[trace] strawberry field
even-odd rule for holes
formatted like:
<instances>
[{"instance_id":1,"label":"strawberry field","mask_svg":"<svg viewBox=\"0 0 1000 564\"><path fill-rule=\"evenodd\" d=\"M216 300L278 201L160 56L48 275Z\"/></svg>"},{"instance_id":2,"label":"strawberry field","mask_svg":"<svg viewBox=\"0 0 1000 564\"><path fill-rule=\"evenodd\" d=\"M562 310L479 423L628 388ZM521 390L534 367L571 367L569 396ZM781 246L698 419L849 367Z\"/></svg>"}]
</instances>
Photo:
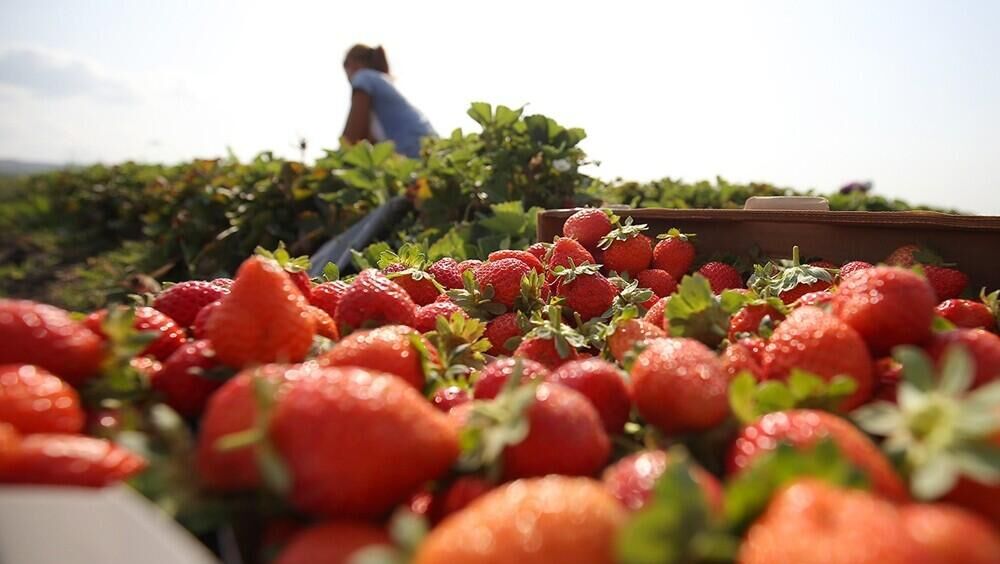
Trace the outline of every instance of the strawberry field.
<instances>
[{"instance_id":1,"label":"strawberry field","mask_svg":"<svg viewBox=\"0 0 1000 564\"><path fill-rule=\"evenodd\" d=\"M128 487L140 493L222 558L255 563L745 563L994 563L1000 561L1000 288L978 288L958 265L913 242L871 262L814 256L790 239L786 256L717 257L701 246L698 233L653 229L606 205L737 208L750 196L793 193L763 185L604 182L583 174L582 130L562 128L548 118L476 104L469 112L483 130L429 142L420 161L401 160L386 146L361 145L329 154L311 167L262 155L250 163L202 161L174 167L127 165L50 174L7 188L1 221L9 227L4 291L24 299L0 299L0 489L31 486ZM378 241L356 252L352 273L329 264L314 278L308 254L379 205L402 193L413 199L413 208ZM578 207L553 241L534 241L535 213L553 207ZM859 194L831 196L834 209L905 210L905 205Z\"/></svg>"}]
</instances>

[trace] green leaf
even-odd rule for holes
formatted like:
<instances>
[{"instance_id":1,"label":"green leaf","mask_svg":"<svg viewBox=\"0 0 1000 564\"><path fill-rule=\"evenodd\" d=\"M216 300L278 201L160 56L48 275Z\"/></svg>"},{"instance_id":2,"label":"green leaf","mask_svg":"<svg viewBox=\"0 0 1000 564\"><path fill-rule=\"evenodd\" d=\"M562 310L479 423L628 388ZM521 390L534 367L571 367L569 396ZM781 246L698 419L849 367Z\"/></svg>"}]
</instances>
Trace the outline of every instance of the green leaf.
<instances>
[{"instance_id":1,"label":"green leaf","mask_svg":"<svg viewBox=\"0 0 1000 564\"><path fill-rule=\"evenodd\" d=\"M922 500L932 500L938 498L952 489L957 482L959 476L958 469L951 458L947 456L936 456L928 460L922 465L915 468L912 473L910 480L911 489L915 497Z\"/></svg>"},{"instance_id":2,"label":"green leaf","mask_svg":"<svg viewBox=\"0 0 1000 564\"><path fill-rule=\"evenodd\" d=\"M869 433L881 436L888 436L903 423L902 413L896 405L886 401L875 401L862 406L852 412L851 417L862 429Z\"/></svg>"},{"instance_id":3,"label":"green leaf","mask_svg":"<svg viewBox=\"0 0 1000 564\"><path fill-rule=\"evenodd\" d=\"M932 330L936 333L943 333L951 331L956 329L956 325L949 320L939 315L935 315L932 322Z\"/></svg>"},{"instance_id":4,"label":"green leaf","mask_svg":"<svg viewBox=\"0 0 1000 564\"><path fill-rule=\"evenodd\" d=\"M390 141L386 142L377 143L372 149L371 156L374 167L381 166L395 154L395 149L394 144Z\"/></svg>"},{"instance_id":5,"label":"green leaf","mask_svg":"<svg viewBox=\"0 0 1000 564\"><path fill-rule=\"evenodd\" d=\"M942 358L938 388L945 394L957 396L969 390L974 378L974 369L973 358L963 347L952 345L945 350Z\"/></svg>"},{"instance_id":6,"label":"green leaf","mask_svg":"<svg viewBox=\"0 0 1000 564\"><path fill-rule=\"evenodd\" d=\"M902 365L904 381L911 383L918 391L928 391L932 389L935 383L933 366L927 355L917 347L907 346L901 346L893 350L893 358Z\"/></svg>"},{"instance_id":7,"label":"green leaf","mask_svg":"<svg viewBox=\"0 0 1000 564\"><path fill-rule=\"evenodd\" d=\"M474 121L484 128L492 123L492 109L490 104L483 102L473 102L467 113Z\"/></svg>"},{"instance_id":8,"label":"green leaf","mask_svg":"<svg viewBox=\"0 0 1000 564\"><path fill-rule=\"evenodd\" d=\"M730 383L728 391L729 403L732 411L741 422L748 423L756 420L758 416L757 414L754 396L756 392L756 379L748 371L743 371L734 378Z\"/></svg>"},{"instance_id":9,"label":"green leaf","mask_svg":"<svg viewBox=\"0 0 1000 564\"><path fill-rule=\"evenodd\" d=\"M694 338L714 349L727 335L730 316L712 292L709 281L703 276L697 273L682 278L677 290L672 296L667 305L666 312L672 336Z\"/></svg>"},{"instance_id":10,"label":"green leaf","mask_svg":"<svg viewBox=\"0 0 1000 564\"><path fill-rule=\"evenodd\" d=\"M336 264L329 262L324 266L322 275L325 282L334 281L339 280L340 274L339 269Z\"/></svg>"}]
</instances>

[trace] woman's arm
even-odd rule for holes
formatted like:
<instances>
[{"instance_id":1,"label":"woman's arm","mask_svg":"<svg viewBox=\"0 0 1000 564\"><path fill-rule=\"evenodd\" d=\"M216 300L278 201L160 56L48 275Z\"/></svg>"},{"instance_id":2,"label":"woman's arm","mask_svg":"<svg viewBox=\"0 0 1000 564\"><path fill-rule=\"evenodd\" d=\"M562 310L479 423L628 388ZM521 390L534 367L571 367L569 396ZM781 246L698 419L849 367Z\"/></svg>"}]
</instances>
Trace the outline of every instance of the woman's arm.
<instances>
[{"instance_id":1,"label":"woman's arm","mask_svg":"<svg viewBox=\"0 0 1000 564\"><path fill-rule=\"evenodd\" d=\"M370 122L371 98L369 94L361 90L355 89L352 94L352 104L342 136L348 143L353 144L365 139L370 139Z\"/></svg>"}]
</instances>

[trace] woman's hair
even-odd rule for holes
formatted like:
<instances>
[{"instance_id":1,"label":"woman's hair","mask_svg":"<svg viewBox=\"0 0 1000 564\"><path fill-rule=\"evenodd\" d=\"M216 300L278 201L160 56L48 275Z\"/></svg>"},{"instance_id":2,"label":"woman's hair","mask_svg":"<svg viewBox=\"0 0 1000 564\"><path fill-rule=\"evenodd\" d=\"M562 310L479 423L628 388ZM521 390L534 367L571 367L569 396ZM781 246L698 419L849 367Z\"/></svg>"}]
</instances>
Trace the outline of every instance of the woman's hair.
<instances>
[{"instance_id":1,"label":"woman's hair","mask_svg":"<svg viewBox=\"0 0 1000 564\"><path fill-rule=\"evenodd\" d=\"M372 47L362 44L357 44L349 49L345 57L345 62L350 61L358 63L364 67L373 69L386 74L390 72L384 48L382 46Z\"/></svg>"}]
</instances>

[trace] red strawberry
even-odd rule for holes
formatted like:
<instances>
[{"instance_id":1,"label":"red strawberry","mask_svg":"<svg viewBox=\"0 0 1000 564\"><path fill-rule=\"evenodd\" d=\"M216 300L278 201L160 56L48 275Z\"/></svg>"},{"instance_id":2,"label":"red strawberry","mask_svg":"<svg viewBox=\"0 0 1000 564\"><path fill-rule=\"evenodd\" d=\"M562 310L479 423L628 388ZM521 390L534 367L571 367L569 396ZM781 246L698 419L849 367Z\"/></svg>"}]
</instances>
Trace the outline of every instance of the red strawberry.
<instances>
[{"instance_id":1,"label":"red strawberry","mask_svg":"<svg viewBox=\"0 0 1000 564\"><path fill-rule=\"evenodd\" d=\"M650 238L640 233L623 239L617 239L610 242L607 247L602 247L603 253L602 259L605 269L609 272L627 273L634 277L640 272L649 268L652 261L652 243Z\"/></svg>"},{"instance_id":2,"label":"red strawberry","mask_svg":"<svg viewBox=\"0 0 1000 564\"><path fill-rule=\"evenodd\" d=\"M945 504L912 504L900 508L900 514L904 526L921 547L929 562L944 564L949 563L974 564L994 564L1000 561L1000 537L990 524L981 518L958 507Z\"/></svg>"},{"instance_id":3,"label":"red strawberry","mask_svg":"<svg viewBox=\"0 0 1000 564\"><path fill-rule=\"evenodd\" d=\"M507 312L487 322L484 337L490 341L491 347L488 353L495 356L504 355L508 355L512 353L513 349L507 348L506 344L511 338L520 337L522 333L518 325L516 312Z\"/></svg>"},{"instance_id":4,"label":"red strawberry","mask_svg":"<svg viewBox=\"0 0 1000 564\"><path fill-rule=\"evenodd\" d=\"M590 249L596 248L600 240L610 232L613 226L611 214L605 210L590 208L578 210L567 219L563 227L563 236L578 240L583 247Z\"/></svg>"},{"instance_id":5,"label":"red strawberry","mask_svg":"<svg viewBox=\"0 0 1000 564\"><path fill-rule=\"evenodd\" d=\"M719 294L728 289L738 289L744 287L742 276L734 267L720 262L708 262L697 271L708 280L714 293Z\"/></svg>"},{"instance_id":6,"label":"red strawberry","mask_svg":"<svg viewBox=\"0 0 1000 564\"><path fill-rule=\"evenodd\" d=\"M165 314L182 327L188 327L193 324L197 315L201 308L215 301L220 300L229 290L212 282L192 280L178 283L169 287L158 295L152 304L155 309Z\"/></svg>"},{"instance_id":7,"label":"red strawberry","mask_svg":"<svg viewBox=\"0 0 1000 564\"><path fill-rule=\"evenodd\" d=\"M448 516L463 509L476 500L495 488L494 484L483 479L469 476L460 476L443 491L434 496L428 509L433 522L438 523Z\"/></svg>"},{"instance_id":8,"label":"red strawberry","mask_svg":"<svg viewBox=\"0 0 1000 564\"><path fill-rule=\"evenodd\" d=\"M906 487L889 462L874 443L863 433L846 420L827 412L801 409L766 414L754 423L743 428L732 445L727 460L727 469L730 474L734 474L749 466L757 457L776 448L779 443L786 442L800 448L810 448L819 440L827 437L833 441L844 456L866 474L872 486L873 491L890 500L902 502L909 499Z\"/></svg>"},{"instance_id":9,"label":"red strawberry","mask_svg":"<svg viewBox=\"0 0 1000 564\"><path fill-rule=\"evenodd\" d=\"M649 322L641 319L627 319L629 320L616 322L613 333L607 337L607 347L613 358L620 363L624 362L626 354L634 350L637 345L644 345L651 340L668 336L666 332Z\"/></svg>"},{"instance_id":10,"label":"red strawberry","mask_svg":"<svg viewBox=\"0 0 1000 564\"><path fill-rule=\"evenodd\" d=\"M967 275L957 269L932 265L923 265L924 272L927 279L934 291L938 301L942 301L957 298L964 290L968 283L968 279Z\"/></svg>"},{"instance_id":11,"label":"red strawberry","mask_svg":"<svg viewBox=\"0 0 1000 564\"><path fill-rule=\"evenodd\" d=\"M874 389L873 398L890 402L897 403L898 386L902 378L902 366L891 357L885 357L875 361L873 366L874 382Z\"/></svg>"},{"instance_id":12,"label":"red strawberry","mask_svg":"<svg viewBox=\"0 0 1000 564\"><path fill-rule=\"evenodd\" d=\"M975 388L987 384L1000 378L1000 336L981 329L957 329L949 332L935 334L927 349L935 362L939 362L948 346L955 344L961 345L972 355L975 367L975 373L972 387Z\"/></svg>"},{"instance_id":13,"label":"red strawberry","mask_svg":"<svg viewBox=\"0 0 1000 564\"><path fill-rule=\"evenodd\" d=\"M223 289L226 290L230 289L234 281L230 278L217 278L210 281L210 283Z\"/></svg>"},{"instance_id":14,"label":"red strawberry","mask_svg":"<svg viewBox=\"0 0 1000 564\"><path fill-rule=\"evenodd\" d=\"M255 250L255 255L274 261L282 269L283 269L308 302L311 298L311 294L313 286L308 274L310 267L309 256L291 257L286 248L283 242L279 242L278 248L273 251L267 250L259 246Z\"/></svg>"},{"instance_id":15,"label":"red strawberry","mask_svg":"<svg viewBox=\"0 0 1000 564\"><path fill-rule=\"evenodd\" d=\"M679 280L690 271L695 257L695 249L690 240L694 235L684 234L674 228L665 234L658 236L659 240L654 249L652 267L668 272L675 280Z\"/></svg>"},{"instance_id":16,"label":"red strawberry","mask_svg":"<svg viewBox=\"0 0 1000 564\"><path fill-rule=\"evenodd\" d=\"M9 423L21 433L80 433L84 425L84 415L77 392L63 381L42 368L31 365L0 365L0 423Z\"/></svg>"},{"instance_id":17,"label":"red strawberry","mask_svg":"<svg viewBox=\"0 0 1000 564\"><path fill-rule=\"evenodd\" d=\"M474 270L478 268L483 262L483 261L472 259L471 259L460 262L458 265L459 275L464 274L468 270ZM459 286L460 289L463 286Z\"/></svg>"},{"instance_id":18,"label":"red strawberry","mask_svg":"<svg viewBox=\"0 0 1000 564\"><path fill-rule=\"evenodd\" d=\"M558 266L569 268L572 261L572 265L595 264L594 258L591 253L584 248L580 243L573 239L566 237L562 237L556 239L549 257L549 261L547 265L550 270Z\"/></svg>"},{"instance_id":19,"label":"red strawberry","mask_svg":"<svg viewBox=\"0 0 1000 564\"><path fill-rule=\"evenodd\" d=\"M603 467L610 453L610 443L597 412L587 398L578 392L558 384L544 383L536 387L535 400L527 409L529 429L527 436L519 443L507 446L503 453L503 472L505 480L553 474L591 476Z\"/></svg>"},{"instance_id":20,"label":"red strawberry","mask_svg":"<svg viewBox=\"0 0 1000 564\"><path fill-rule=\"evenodd\" d=\"M665 297L673 294L677 287L677 281L670 274L663 270L657 269L647 269L638 273L636 277L639 287L651 289L656 297Z\"/></svg>"},{"instance_id":21,"label":"red strawberry","mask_svg":"<svg viewBox=\"0 0 1000 564\"><path fill-rule=\"evenodd\" d=\"M669 331L669 322L666 316L666 308L670 298L669 296L661 298L657 301L649 308L644 317L645 321L666 331Z\"/></svg>"},{"instance_id":22,"label":"red strawberry","mask_svg":"<svg viewBox=\"0 0 1000 564\"><path fill-rule=\"evenodd\" d=\"M310 349L315 333L315 321L305 312L308 303L284 272L272 261L256 256L248 259L241 265L230 293L222 299L222 304L212 313L205 328L206 338L211 341L219 362L235 368L270 362L296 362L302 360Z\"/></svg>"},{"instance_id":23,"label":"red strawberry","mask_svg":"<svg viewBox=\"0 0 1000 564\"><path fill-rule=\"evenodd\" d=\"M490 363L480 372L474 388L474 395L476 399L492 399L497 397L509 378L514 372L516 365L520 363L522 372L520 381L525 382L538 379L546 379L550 371L544 366L534 361L527 359L516 360L512 358L503 358Z\"/></svg>"},{"instance_id":24,"label":"red strawberry","mask_svg":"<svg viewBox=\"0 0 1000 564\"><path fill-rule=\"evenodd\" d=\"M908 268L920 262L917 257L923 250L919 245L909 244L895 249L884 261L887 265Z\"/></svg>"},{"instance_id":25,"label":"red strawberry","mask_svg":"<svg viewBox=\"0 0 1000 564\"><path fill-rule=\"evenodd\" d=\"M137 307L134 312L133 328L138 331L155 333L157 337L139 354L143 356L151 356L162 362L168 358L176 349L185 343L186 335L183 329L171 319L164 314L153 308L147 307ZM84 321L85 325L103 338L107 338L103 331L102 326L108 314L107 310L100 310L90 314Z\"/></svg>"},{"instance_id":26,"label":"red strawberry","mask_svg":"<svg viewBox=\"0 0 1000 564\"><path fill-rule=\"evenodd\" d=\"M730 319L728 331L728 336L729 340L734 342L746 334L753 335L759 334L761 324L765 317L769 317L772 323L776 324L784 319L784 315L773 307L765 303L759 304L747 305L735 313Z\"/></svg>"},{"instance_id":27,"label":"red strawberry","mask_svg":"<svg viewBox=\"0 0 1000 564\"><path fill-rule=\"evenodd\" d=\"M936 313L960 328L979 328L991 330L997 327L996 319L988 306L982 302L963 299L948 299L938 304L935 309Z\"/></svg>"},{"instance_id":28,"label":"red strawberry","mask_svg":"<svg viewBox=\"0 0 1000 564\"><path fill-rule=\"evenodd\" d=\"M475 278L480 288L485 290L487 286L492 286L494 290L493 301L501 304L509 308L513 307L515 299L519 296L521 279L532 271L531 267L519 259L507 258L485 263L475 270Z\"/></svg>"},{"instance_id":29,"label":"red strawberry","mask_svg":"<svg viewBox=\"0 0 1000 564\"><path fill-rule=\"evenodd\" d=\"M540 273L544 272L544 267L537 257L527 251L515 250L501 250L490 253L487 262L495 262L502 259L509 258L520 260L536 271Z\"/></svg>"},{"instance_id":30,"label":"red strawberry","mask_svg":"<svg viewBox=\"0 0 1000 564\"><path fill-rule=\"evenodd\" d=\"M565 363L545 378L547 382L559 384L578 391L588 399L597 411L606 431L610 434L621 433L628 419L631 408L630 392L623 373L614 365L597 357Z\"/></svg>"},{"instance_id":31,"label":"red strawberry","mask_svg":"<svg viewBox=\"0 0 1000 564\"><path fill-rule=\"evenodd\" d=\"M456 406L470 402L472 399L468 390L455 386L446 387L438 389L431 398L431 403L441 411L446 413Z\"/></svg>"},{"instance_id":32,"label":"red strawberry","mask_svg":"<svg viewBox=\"0 0 1000 564\"><path fill-rule=\"evenodd\" d=\"M578 314L584 322L602 315L611 308L613 301L618 292L618 288L606 278L599 273L596 265L585 265L562 271L557 274L558 282L556 289L556 293L564 298L567 307Z\"/></svg>"},{"instance_id":33,"label":"red strawberry","mask_svg":"<svg viewBox=\"0 0 1000 564\"><path fill-rule=\"evenodd\" d=\"M317 336L324 337L332 341L336 341L340 339L339 331L331 316L321 309L312 305L306 305L306 315L312 318L315 325Z\"/></svg>"},{"instance_id":34,"label":"red strawberry","mask_svg":"<svg viewBox=\"0 0 1000 564\"><path fill-rule=\"evenodd\" d=\"M349 285L341 280L324 282L313 287L309 300L310 304L321 309L333 318L336 313L336 308L341 298L347 290Z\"/></svg>"},{"instance_id":35,"label":"red strawberry","mask_svg":"<svg viewBox=\"0 0 1000 564\"><path fill-rule=\"evenodd\" d=\"M552 247L552 243L546 243L538 242L531 245L526 250L533 255L544 265L548 263L547 256Z\"/></svg>"},{"instance_id":36,"label":"red strawberry","mask_svg":"<svg viewBox=\"0 0 1000 564\"><path fill-rule=\"evenodd\" d=\"M438 301L421 307L420 306L417 310L414 326L419 332L424 333L436 330L436 324L439 317L450 319L453 314L457 312L463 317L468 318L468 316L462 308L450 301Z\"/></svg>"},{"instance_id":37,"label":"red strawberry","mask_svg":"<svg viewBox=\"0 0 1000 564\"><path fill-rule=\"evenodd\" d=\"M570 347L566 358L560 355L553 340L541 337L526 337L514 351L513 356L533 360L541 364L549 369L555 369L567 362L581 358L582 356L575 348Z\"/></svg>"},{"instance_id":38,"label":"red strawberry","mask_svg":"<svg viewBox=\"0 0 1000 564\"><path fill-rule=\"evenodd\" d=\"M833 300L833 293L827 290L821 290L823 291L810 292L803 295L796 300L795 305L796 307L805 306L815 306L822 307L827 305Z\"/></svg>"},{"instance_id":39,"label":"red strawberry","mask_svg":"<svg viewBox=\"0 0 1000 564\"><path fill-rule=\"evenodd\" d=\"M430 265L427 270L435 279L440 284L447 289L459 289L463 288L461 276L462 272L459 268L459 263L450 257L445 257Z\"/></svg>"},{"instance_id":40,"label":"red strawberry","mask_svg":"<svg viewBox=\"0 0 1000 564\"><path fill-rule=\"evenodd\" d=\"M935 303L934 292L926 280L911 271L890 267L876 267L855 272L843 279L831 303L831 311L859 333L875 355L884 355L897 345L906 344L921 344L930 337Z\"/></svg>"},{"instance_id":41,"label":"red strawberry","mask_svg":"<svg viewBox=\"0 0 1000 564\"><path fill-rule=\"evenodd\" d=\"M361 272L342 296L335 312L334 319L342 335L348 335L352 330L395 324L399 324L412 326L415 322L416 311L417 307L406 291L377 270L368 269Z\"/></svg>"},{"instance_id":42,"label":"red strawberry","mask_svg":"<svg viewBox=\"0 0 1000 564\"><path fill-rule=\"evenodd\" d=\"M764 371L757 358L749 346L740 342L734 342L729 345L723 353L721 359L723 368L729 377L733 378L742 372L749 372L758 380L764 379Z\"/></svg>"},{"instance_id":43,"label":"red strawberry","mask_svg":"<svg viewBox=\"0 0 1000 564\"><path fill-rule=\"evenodd\" d=\"M203 307L198 313L191 327L193 335L195 339L205 339L205 328L207 325L208 320L215 310L221 305L221 301L216 301Z\"/></svg>"},{"instance_id":44,"label":"red strawberry","mask_svg":"<svg viewBox=\"0 0 1000 564\"><path fill-rule=\"evenodd\" d=\"M211 343L203 340L189 342L177 349L163 364L161 369L153 373L151 380L152 388L164 396L166 403L182 415L192 417L199 415L213 392L222 384L222 380L212 377L209 373L219 366Z\"/></svg>"},{"instance_id":45,"label":"red strawberry","mask_svg":"<svg viewBox=\"0 0 1000 564\"><path fill-rule=\"evenodd\" d=\"M829 261L823 260L819 260L817 261L813 261L809 263L811 266L815 266L821 268L830 270L834 270L839 269L837 265Z\"/></svg>"},{"instance_id":46,"label":"red strawberry","mask_svg":"<svg viewBox=\"0 0 1000 564\"><path fill-rule=\"evenodd\" d=\"M729 413L727 394L728 377L715 354L700 342L690 339L667 338L651 341L635 362L631 371L634 399L639 414L647 421L669 434L710 429L723 421Z\"/></svg>"},{"instance_id":47,"label":"red strawberry","mask_svg":"<svg viewBox=\"0 0 1000 564\"><path fill-rule=\"evenodd\" d=\"M100 337L82 324L73 320L66 311L52 306L24 300L0 299L0 364L33 364L49 371L75 386L97 373L104 358L104 343Z\"/></svg>"},{"instance_id":48,"label":"red strawberry","mask_svg":"<svg viewBox=\"0 0 1000 564\"><path fill-rule=\"evenodd\" d=\"M332 366L355 366L395 375L402 379L415 389L422 390L425 380L424 362L437 363L437 354L432 345L416 330L410 327L397 325L356 332L344 338L332 349L317 359L321 365ZM413 343L412 339L419 339L429 358L424 359L421 352Z\"/></svg>"},{"instance_id":49,"label":"red strawberry","mask_svg":"<svg viewBox=\"0 0 1000 564\"><path fill-rule=\"evenodd\" d=\"M77 435L37 433L24 436L14 442L13 448L0 448L0 484L20 484L98 487L125 480L142 471L147 466L144 459L106 440ZM9 438L0 442L10 442Z\"/></svg>"},{"instance_id":50,"label":"red strawberry","mask_svg":"<svg viewBox=\"0 0 1000 564\"><path fill-rule=\"evenodd\" d=\"M846 263L840 268L839 277L842 278L856 271L873 268L873 265L867 262L861 261L853 261Z\"/></svg>"},{"instance_id":51,"label":"red strawberry","mask_svg":"<svg viewBox=\"0 0 1000 564\"><path fill-rule=\"evenodd\" d=\"M632 511L639 511L652 499L656 482L665 471L668 460L668 454L660 450L648 450L631 454L604 470L602 479L608 491L628 509ZM696 464L691 464L691 477L700 488L710 508L717 514L721 514L723 499L721 483L715 477Z\"/></svg>"},{"instance_id":52,"label":"red strawberry","mask_svg":"<svg viewBox=\"0 0 1000 564\"><path fill-rule=\"evenodd\" d=\"M295 535L290 542L278 556L273 564L345 564L351 561L352 555L366 547L380 545L391 546L392 542L388 534L383 530L368 523L347 521L335 521L315 525Z\"/></svg>"},{"instance_id":53,"label":"red strawberry","mask_svg":"<svg viewBox=\"0 0 1000 564\"><path fill-rule=\"evenodd\" d=\"M314 377L288 383L278 397L270 423L269 437L284 460L292 478L291 502L297 509L330 517L377 517L404 501L417 487L444 474L459 456L458 436L448 417L434 408L415 390L399 378L351 367L321 369Z\"/></svg>"},{"instance_id":54,"label":"red strawberry","mask_svg":"<svg viewBox=\"0 0 1000 564\"><path fill-rule=\"evenodd\" d=\"M820 481L810 480L795 483L779 492L771 501L765 514L753 524L742 543L737 560L742 564L757 564L822 562L826 564L910 564L927 561L918 544L914 541L901 521L899 512L895 506L866 492L854 490L841 490Z\"/></svg>"},{"instance_id":55,"label":"red strawberry","mask_svg":"<svg viewBox=\"0 0 1000 564\"><path fill-rule=\"evenodd\" d=\"M382 271L394 282L404 289L416 305L421 306L433 303L441 293L430 276L425 272L411 268L403 264L396 263L386 266Z\"/></svg>"}]
</instances>

